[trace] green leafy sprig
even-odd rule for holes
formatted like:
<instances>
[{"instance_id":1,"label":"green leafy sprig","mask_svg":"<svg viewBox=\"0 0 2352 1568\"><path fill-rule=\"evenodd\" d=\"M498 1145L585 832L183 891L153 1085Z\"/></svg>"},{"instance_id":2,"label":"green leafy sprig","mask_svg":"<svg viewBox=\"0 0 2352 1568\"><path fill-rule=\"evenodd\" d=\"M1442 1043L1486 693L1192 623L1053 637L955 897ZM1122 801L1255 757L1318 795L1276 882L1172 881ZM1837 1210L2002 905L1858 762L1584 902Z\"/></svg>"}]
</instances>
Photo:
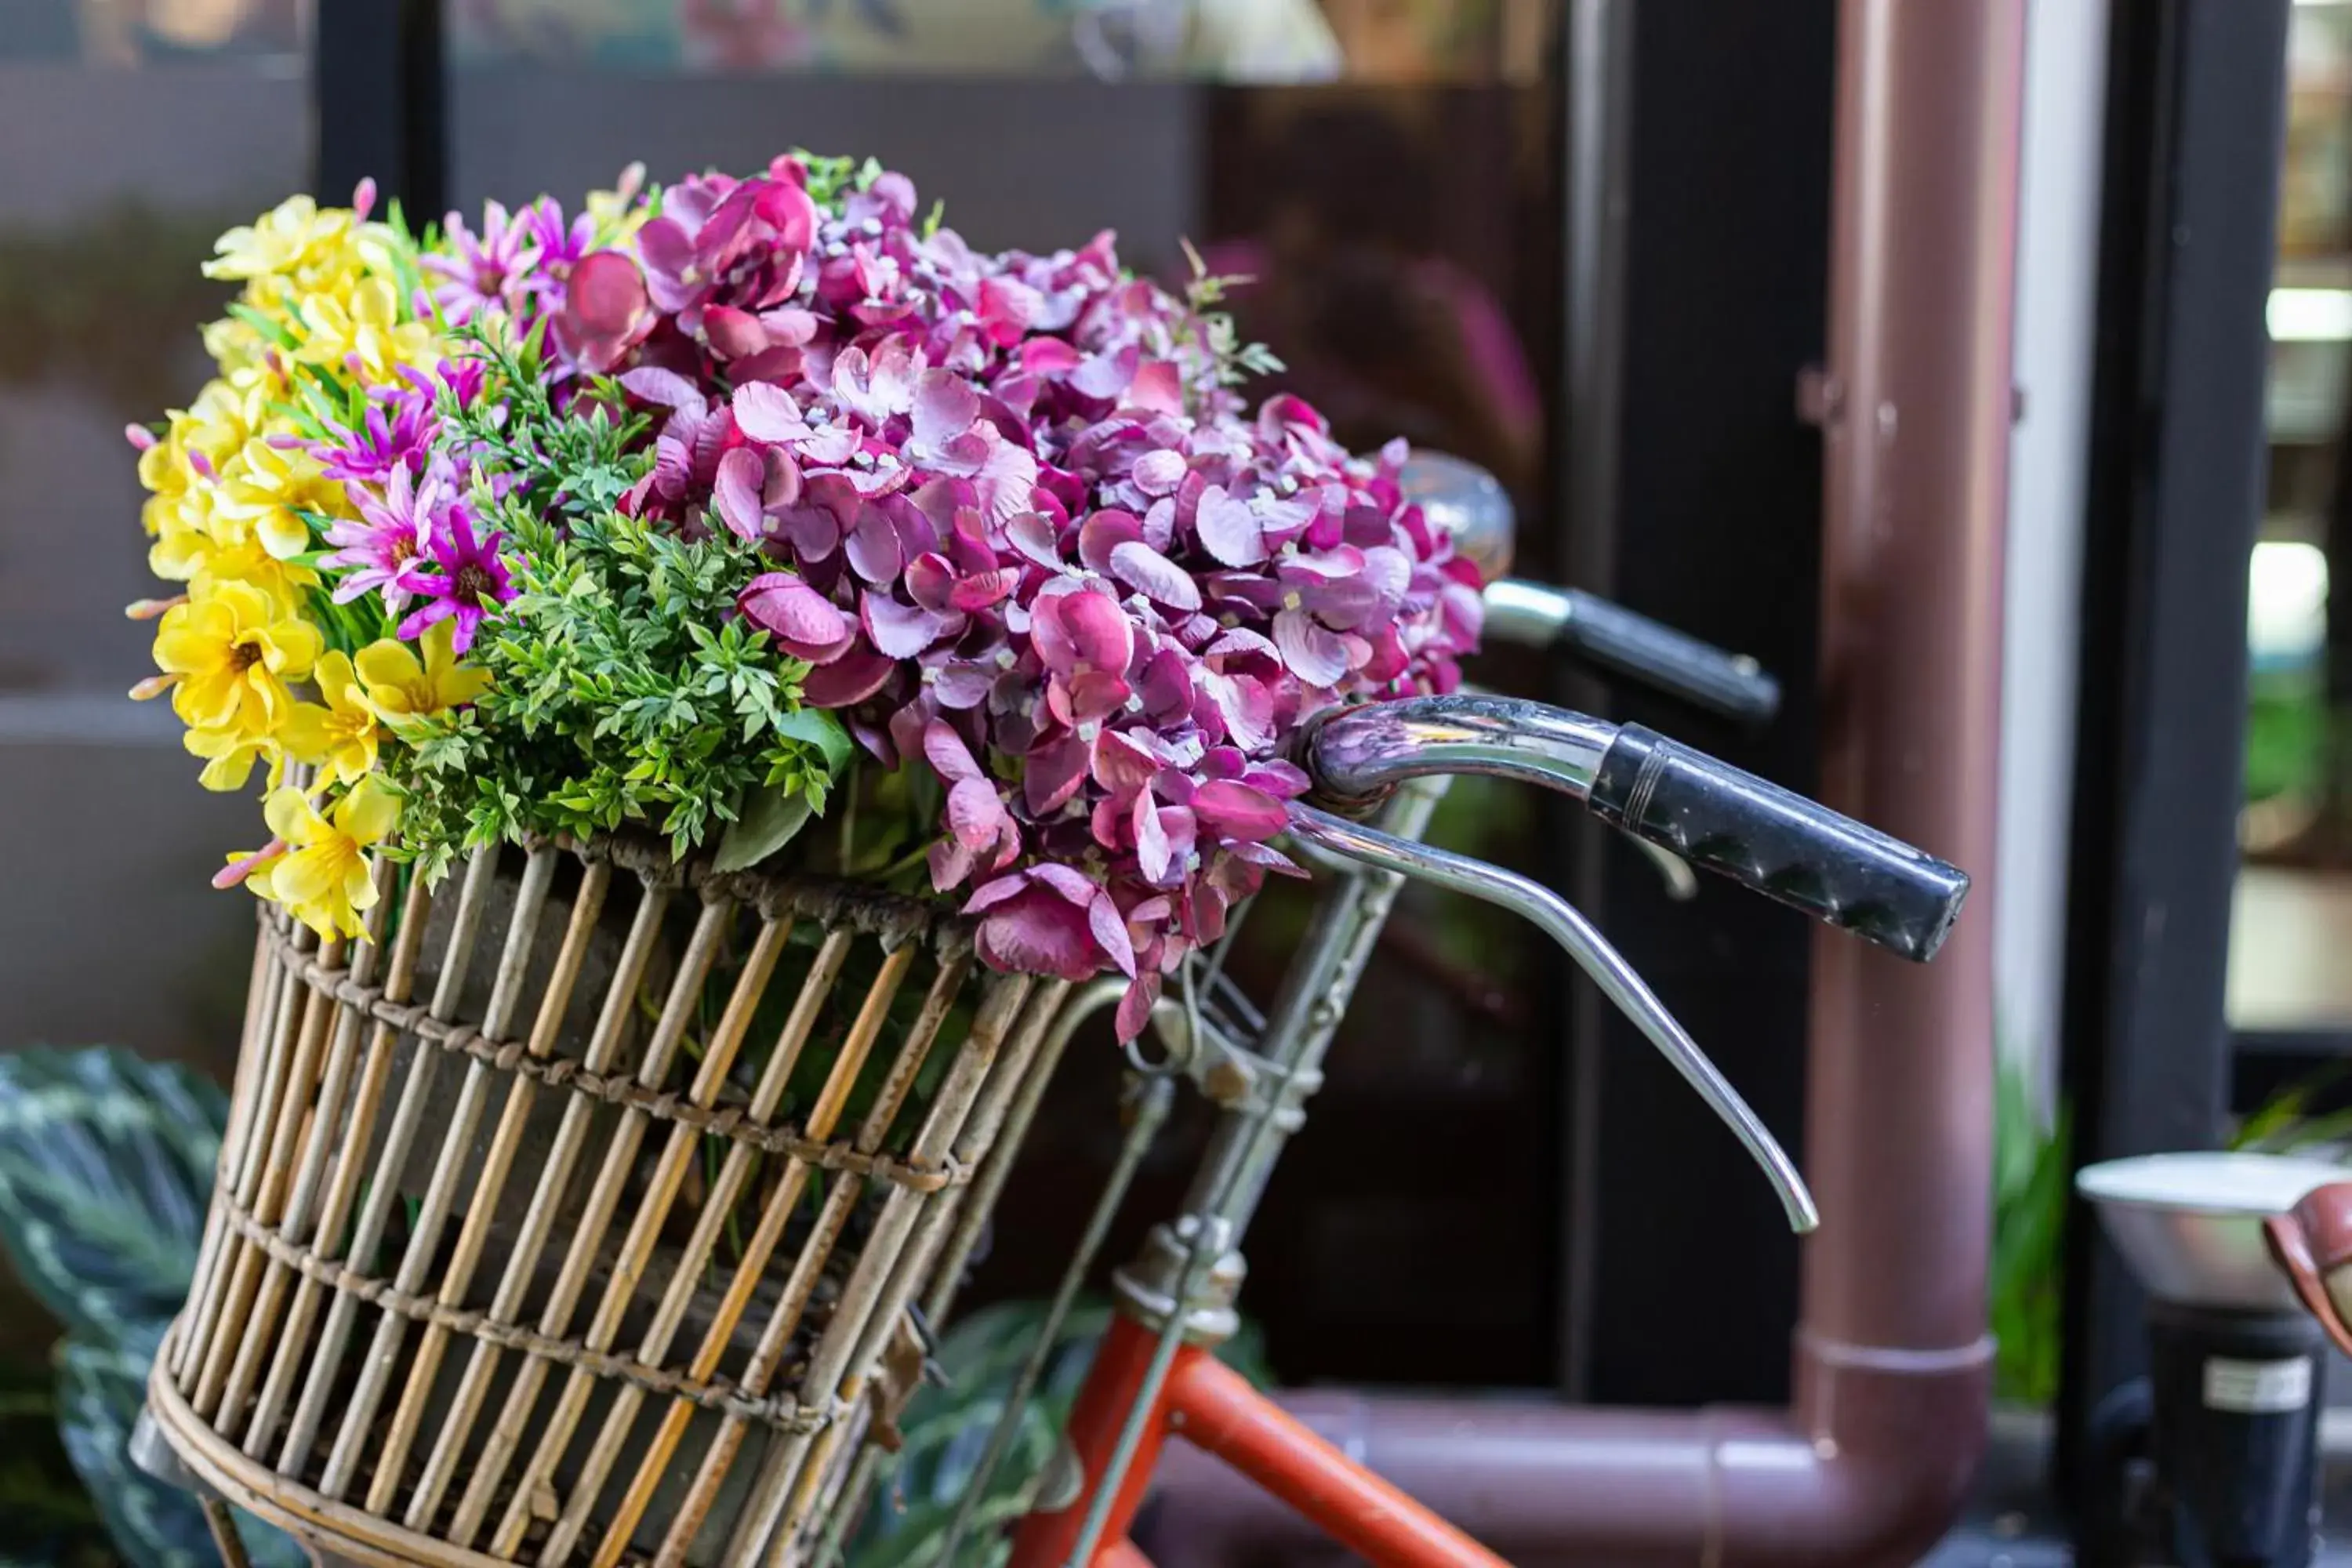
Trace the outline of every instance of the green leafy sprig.
<instances>
[{"instance_id":1,"label":"green leafy sprig","mask_svg":"<svg viewBox=\"0 0 2352 1568\"><path fill-rule=\"evenodd\" d=\"M489 620L467 657L491 682L473 707L396 726L410 765L392 770L405 793L403 852L436 874L462 848L541 835L589 836L642 824L663 833L681 858L735 823L756 824L755 842L732 844L731 865L749 864L775 850L824 805L852 752L848 737L833 715L799 703L807 664L785 656L736 612L739 589L767 565L757 546L719 530L693 540L624 514L616 505L650 466L644 415L630 413L614 387L590 381L559 411L538 375L536 342L513 344L469 332L465 351L487 363L490 388L466 408L446 402L442 414L454 437L474 447L477 472L499 476L504 489L478 483L471 499L480 527L499 531L518 594Z\"/></svg>"}]
</instances>

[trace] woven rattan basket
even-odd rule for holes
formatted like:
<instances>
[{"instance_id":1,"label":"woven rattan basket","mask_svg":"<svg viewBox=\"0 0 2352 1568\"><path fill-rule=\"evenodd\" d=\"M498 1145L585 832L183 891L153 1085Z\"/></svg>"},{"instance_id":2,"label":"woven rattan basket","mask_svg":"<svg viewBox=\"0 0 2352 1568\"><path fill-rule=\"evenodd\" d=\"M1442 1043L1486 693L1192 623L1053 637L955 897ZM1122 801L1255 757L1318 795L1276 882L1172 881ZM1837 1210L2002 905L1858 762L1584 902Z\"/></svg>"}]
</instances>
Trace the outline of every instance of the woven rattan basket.
<instances>
[{"instance_id":1,"label":"woven rattan basket","mask_svg":"<svg viewBox=\"0 0 2352 1568\"><path fill-rule=\"evenodd\" d=\"M921 1366L919 1310L942 1305L982 1223L1008 1110L1050 1065L1041 1046L1066 986L979 969L961 929L929 907L852 887L681 870L656 849L611 845L483 853L435 890L381 868L372 943L321 942L265 906L219 1181L194 1283L151 1379L152 1421L198 1483L289 1530L324 1557L372 1562L805 1562L834 1511L860 1447L886 1436Z\"/></svg>"}]
</instances>

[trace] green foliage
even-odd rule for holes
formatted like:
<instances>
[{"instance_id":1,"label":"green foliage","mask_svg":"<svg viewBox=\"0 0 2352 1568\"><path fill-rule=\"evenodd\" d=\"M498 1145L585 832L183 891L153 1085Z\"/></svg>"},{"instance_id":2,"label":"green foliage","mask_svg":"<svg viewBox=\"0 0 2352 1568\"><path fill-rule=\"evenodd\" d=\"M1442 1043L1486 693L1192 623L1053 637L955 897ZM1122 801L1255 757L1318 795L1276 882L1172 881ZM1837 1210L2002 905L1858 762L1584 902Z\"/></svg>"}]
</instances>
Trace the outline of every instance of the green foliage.
<instances>
[{"instance_id":1,"label":"green foliage","mask_svg":"<svg viewBox=\"0 0 2352 1568\"><path fill-rule=\"evenodd\" d=\"M1213 275L1196 248L1187 240L1181 242L1191 273L1185 289L1186 301L1201 324L1201 347L1213 363L1220 384L1237 385L1254 375L1279 374L1287 367L1265 344L1241 340L1230 314L1214 308L1223 303L1234 288L1254 281L1245 276Z\"/></svg>"},{"instance_id":2,"label":"green foliage","mask_svg":"<svg viewBox=\"0 0 2352 1568\"><path fill-rule=\"evenodd\" d=\"M58 1352L53 1410L64 1455L88 1494L87 1518L101 1523L122 1559L142 1568L211 1563L217 1558L196 1500L132 1467L126 1450L158 1342L191 1281L226 1110L218 1089L176 1066L146 1062L120 1049L100 1047L70 1052L36 1050L0 1058L0 1241L23 1280L69 1329ZM239 1521L257 1563L289 1568L301 1559L287 1537L253 1521ZM58 1489L48 1500L62 1532L84 1513L71 1495ZM0 1500L14 1523L17 1475L0 1467ZM76 1551L67 1534L55 1548L61 1557Z\"/></svg>"},{"instance_id":3,"label":"green foliage","mask_svg":"<svg viewBox=\"0 0 2352 1568\"><path fill-rule=\"evenodd\" d=\"M623 515L614 506L652 459L627 448L641 432L642 416L620 416L611 389L592 387L559 414L531 373L536 351L475 336L468 351L488 362L501 395L443 413L520 481L503 496L475 492L479 526L502 531L518 595L488 623L468 657L491 680L474 707L396 726L410 765L389 770L404 790L404 852L437 875L460 849L535 834L587 836L640 824L667 835L680 857L754 812L770 843L736 842L730 862L749 865L791 837L791 801L822 814L835 780L850 763L850 741L832 714L799 706L806 664L784 656L735 611L738 590L769 565L756 547L719 530L695 541ZM503 421L486 412L502 397L512 406Z\"/></svg>"},{"instance_id":4,"label":"green foliage","mask_svg":"<svg viewBox=\"0 0 2352 1568\"><path fill-rule=\"evenodd\" d=\"M144 1397L146 1380L163 1327L160 1322L147 1326L118 1345L98 1345L69 1340L58 1351L59 1430L70 1460L112 1541L127 1561L142 1568L212 1568L220 1556L194 1498L150 1477L130 1461L127 1446ZM237 1515L238 1532L254 1562L262 1568L299 1568L304 1557L288 1536L247 1516Z\"/></svg>"},{"instance_id":5,"label":"green foliage","mask_svg":"<svg viewBox=\"0 0 2352 1568\"><path fill-rule=\"evenodd\" d=\"M2352 1136L2352 1110L2340 1110L2314 1115L2314 1106L2322 1095L2341 1084L2347 1064L2333 1060L2281 1090L2241 1121L2227 1144L2231 1150L2273 1154L2303 1153L2320 1146L2336 1144Z\"/></svg>"},{"instance_id":6,"label":"green foliage","mask_svg":"<svg viewBox=\"0 0 2352 1568\"><path fill-rule=\"evenodd\" d=\"M1008 1396L1043 1328L1045 1302L1016 1301L994 1305L961 1320L944 1335L936 1357L946 1385L923 1387L911 1402L902 1423L902 1447L848 1545L845 1568L929 1568L943 1563L948 1531ZM998 1565L1009 1555L1009 1542L993 1538L1003 1527L1030 1510L1052 1478L1051 1460L1111 1310L1107 1303L1081 1302L1064 1321L1034 1394L1022 1413L1016 1434L975 1513L972 1531L959 1552L959 1565ZM1219 1358L1260 1386L1270 1381L1257 1328L1247 1325L1218 1352Z\"/></svg>"},{"instance_id":7,"label":"green foliage","mask_svg":"<svg viewBox=\"0 0 2352 1568\"><path fill-rule=\"evenodd\" d=\"M2052 1126L2044 1127L2032 1087L2021 1069L2005 1058L2000 1067L1996 1089L1994 1218L1989 1276L1989 1316L1996 1342L1995 1389L2001 1399L2044 1405L2055 1398L2059 1370L2059 1310L2063 1227L2069 1192L2070 1112L2062 1105Z\"/></svg>"},{"instance_id":8,"label":"green foliage","mask_svg":"<svg viewBox=\"0 0 2352 1568\"><path fill-rule=\"evenodd\" d=\"M218 1089L181 1068L147 1062L115 1048L73 1052L41 1049L0 1058L0 1240L19 1276L69 1331L96 1342L110 1342L176 1311L189 1286L226 1110Z\"/></svg>"},{"instance_id":9,"label":"green foliage","mask_svg":"<svg viewBox=\"0 0 2352 1568\"><path fill-rule=\"evenodd\" d=\"M55 1377L45 1364L0 1366L0 1563L43 1563L61 1568L98 1568L116 1561L94 1501L79 1482L60 1438Z\"/></svg>"},{"instance_id":10,"label":"green foliage","mask_svg":"<svg viewBox=\"0 0 2352 1568\"><path fill-rule=\"evenodd\" d=\"M2306 795L2318 793L2324 782L2330 717L2320 681L2307 671L2254 674L2251 682L2245 787L2247 799L2259 801L2283 795Z\"/></svg>"}]
</instances>

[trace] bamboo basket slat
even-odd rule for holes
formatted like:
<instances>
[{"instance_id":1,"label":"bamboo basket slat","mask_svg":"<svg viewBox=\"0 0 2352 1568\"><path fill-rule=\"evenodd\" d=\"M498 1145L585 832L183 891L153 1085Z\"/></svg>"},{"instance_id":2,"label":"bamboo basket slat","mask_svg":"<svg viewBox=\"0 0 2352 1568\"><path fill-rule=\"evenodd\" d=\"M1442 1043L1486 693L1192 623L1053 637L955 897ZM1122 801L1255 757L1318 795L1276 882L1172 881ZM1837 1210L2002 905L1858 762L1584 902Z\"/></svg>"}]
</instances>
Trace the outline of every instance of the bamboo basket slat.
<instances>
[{"instance_id":1,"label":"bamboo basket slat","mask_svg":"<svg viewBox=\"0 0 2352 1568\"><path fill-rule=\"evenodd\" d=\"M902 1370L921 1303L944 1303L998 1182L972 1183L1009 1157L1052 1057L1038 1047L1068 987L982 970L961 925L935 907L853 886L677 866L651 846L620 841L476 852L450 889L380 865L364 942L325 941L263 906L218 1179L191 1289L150 1381L156 1428L204 1484L339 1561L629 1564L807 1562L862 1493L852 1467L912 1390Z\"/></svg>"}]
</instances>

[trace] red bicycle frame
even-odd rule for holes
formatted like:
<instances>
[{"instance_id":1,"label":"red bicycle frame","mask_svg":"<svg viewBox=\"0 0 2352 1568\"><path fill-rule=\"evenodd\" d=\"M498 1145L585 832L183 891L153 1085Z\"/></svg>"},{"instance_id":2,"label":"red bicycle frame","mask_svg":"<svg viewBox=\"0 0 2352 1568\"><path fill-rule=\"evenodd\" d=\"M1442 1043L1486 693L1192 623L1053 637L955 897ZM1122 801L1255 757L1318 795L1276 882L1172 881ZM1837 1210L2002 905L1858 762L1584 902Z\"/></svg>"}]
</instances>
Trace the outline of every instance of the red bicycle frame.
<instances>
[{"instance_id":1,"label":"red bicycle frame","mask_svg":"<svg viewBox=\"0 0 2352 1568\"><path fill-rule=\"evenodd\" d=\"M1168 1436L1181 1436L1248 1477L1346 1546L1382 1568L1507 1568L1506 1562L1397 1489L1349 1458L1197 1345L1179 1347L1108 1514L1099 1547L1086 1568L1149 1568L1149 1559L1127 1538ZM1122 1312L1114 1317L1072 1415L1067 1435L1084 1468L1086 1482L1078 1500L1062 1512L1031 1514L1016 1534L1012 1568L1065 1568L1076 1547L1088 1507L1109 1465L1122 1426L1143 1385L1156 1346L1156 1333Z\"/></svg>"}]
</instances>

